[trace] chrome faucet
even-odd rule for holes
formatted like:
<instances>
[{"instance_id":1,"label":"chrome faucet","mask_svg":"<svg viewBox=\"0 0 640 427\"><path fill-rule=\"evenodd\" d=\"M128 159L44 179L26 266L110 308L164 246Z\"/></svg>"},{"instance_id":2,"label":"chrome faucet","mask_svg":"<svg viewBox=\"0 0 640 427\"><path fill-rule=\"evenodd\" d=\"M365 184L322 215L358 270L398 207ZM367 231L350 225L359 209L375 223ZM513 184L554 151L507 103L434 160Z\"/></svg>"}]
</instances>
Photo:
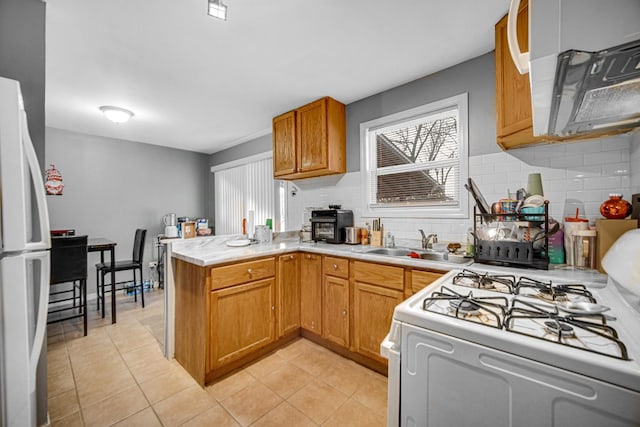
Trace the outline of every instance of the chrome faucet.
<instances>
[{"instance_id":1,"label":"chrome faucet","mask_svg":"<svg viewBox=\"0 0 640 427\"><path fill-rule=\"evenodd\" d=\"M433 243L438 243L437 234L434 233L427 236L422 229L417 230L421 233L422 237L422 248L425 249L433 249Z\"/></svg>"}]
</instances>

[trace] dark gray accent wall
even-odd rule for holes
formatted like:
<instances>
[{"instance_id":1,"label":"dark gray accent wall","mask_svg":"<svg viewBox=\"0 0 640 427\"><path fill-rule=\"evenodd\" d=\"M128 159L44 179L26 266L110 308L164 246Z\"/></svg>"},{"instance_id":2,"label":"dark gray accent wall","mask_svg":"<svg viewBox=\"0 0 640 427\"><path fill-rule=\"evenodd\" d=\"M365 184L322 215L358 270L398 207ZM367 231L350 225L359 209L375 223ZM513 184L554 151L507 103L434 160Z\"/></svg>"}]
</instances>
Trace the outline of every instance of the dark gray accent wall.
<instances>
[{"instance_id":1,"label":"dark gray accent wall","mask_svg":"<svg viewBox=\"0 0 640 427\"><path fill-rule=\"evenodd\" d=\"M52 229L75 229L77 234L86 234L92 237L104 237L117 242L116 253L117 259L131 259L135 228L146 228L147 232L144 260L146 278L148 278L147 262L157 257L154 247L154 238L165 230L161 219L166 213L173 212L179 216L208 217L207 207L208 193L208 155L204 154L135 142L83 134L52 128L46 128L47 144L46 156L47 164L53 163L60 172L65 185L62 196L47 196L50 219ZM95 293L95 263L99 257L93 253L90 257L88 293Z\"/></svg>"},{"instance_id":2,"label":"dark gray accent wall","mask_svg":"<svg viewBox=\"0 0 640 427\"><path fill-rule=\"evenodd\" d=\"M360 171L360 124L381 117L406 110L466 92L469 100L469 152L471 156L499 152L500 148L496 145L495 114L495 75L494 52L486 54L425 77L371 96L347 105L347 172Z\"/></svg>"},{"instance_id":3,"label":"dark gray accent wall","mask_svg":"<svg viewBox=\"0 0 640 427\"><path fill-rule=\"evenodd\" d=\"M499 152L500 148L496 145L495 114L495 74L494 53L490 52L447 69L346 105L347 131L347 171L351 172L360 170L360 123L395 113L466 92L469 94L469 151L471 156ZM271 149L271 134L262 137L211 155L209 164L214 165L234 160Z\"/></svg>"},{"instance_id":4,"label":"dark gray accent wall","mask_svg":"<svg viewBox=\"0 0 640 427\"><path fill-rule=\"evenodd\" d=\"M44 163L45 143L45 4L42 0L0 0L0 76L20 81L29 123L30 134L40 163Z\"/></svg>"},{"instance_id":5,"label":"dark gray accent wall","mask_svg":"<svg viewBox=\"0 0 640 427\"><path fill-rule=\"evenodd\" d=\"M226 163L235 160L272 150L272 135L270 132L269 134L262 136L242 144L211 154L209 161L210 166L213 166Z\"/></svg>"}]
</instances>

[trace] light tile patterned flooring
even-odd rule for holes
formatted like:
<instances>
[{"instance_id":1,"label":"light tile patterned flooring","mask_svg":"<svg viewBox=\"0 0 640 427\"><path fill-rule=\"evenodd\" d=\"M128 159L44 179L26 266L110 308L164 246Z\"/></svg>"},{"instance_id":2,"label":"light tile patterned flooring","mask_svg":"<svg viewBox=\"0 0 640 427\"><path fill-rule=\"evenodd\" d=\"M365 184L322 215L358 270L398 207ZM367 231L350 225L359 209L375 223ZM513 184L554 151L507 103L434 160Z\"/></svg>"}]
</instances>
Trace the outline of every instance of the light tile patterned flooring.
<instances>
[{"instance_id":1,"label":"light tile patterned flooring","mask_svg":"<svg viewBox=\"0 0 640 427\"><path fill-rule=\"evenodd\" d=\"M49 413L53 426L218 426L379 426L386 426L386 378L305 339L299 339L244 368L202 389L175 360L170 361L163 357L161 348L163 325L163 292L156 289L145 294L147 304L145 310L129 296L118 293L118 323L111 326L109 315L103 320L95 309L95 302L90 300L88 337L83 337L81 318L49 325L47 350Z\"/></svg>"}]
</instances>

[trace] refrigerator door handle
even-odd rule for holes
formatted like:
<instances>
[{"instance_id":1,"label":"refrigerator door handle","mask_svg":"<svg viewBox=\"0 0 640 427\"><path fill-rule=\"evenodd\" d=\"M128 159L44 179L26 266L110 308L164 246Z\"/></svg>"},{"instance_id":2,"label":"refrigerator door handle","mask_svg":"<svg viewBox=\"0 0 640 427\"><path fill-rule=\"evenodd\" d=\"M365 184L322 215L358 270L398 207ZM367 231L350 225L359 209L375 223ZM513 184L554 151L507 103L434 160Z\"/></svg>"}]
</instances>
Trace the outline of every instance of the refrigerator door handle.
<instances>
[{"instance_id":1,"label":"refrigerator door handle","mask_svg":"<svg viewBox=\"0 0 640 427\"><path fill-rule=\"evenodd\" d=\"M20 120L22 128L24 150L34 187L39 219L40 231L40 241L30 242L26 242L25 247L28 250L38 250L50 248L51 244L49 218L46 198L46 194L40 173L40 168L34 148L31 140L29 134L27 123L26 113L22 110L20 113Z\"/></svg>"},{"instance_id":2,"label":"refrigerator door handle","mask_svg":"<svg viewBox=\"0 0 640 427\"><path fill-rule=\"evenodd\" d=\"M38 299L39 303L35 321L36 325L32 348L29 360L31 369L31 372L36 372L37 365L44 345L44 341L47 325L48 305L50 285L50 255L49 251L39 251L41 252L24 253L25 259L40 260L40 291ZM36 377L34 374L30 385L32 392L36 387Z\"/></svg>"}]
</instances>

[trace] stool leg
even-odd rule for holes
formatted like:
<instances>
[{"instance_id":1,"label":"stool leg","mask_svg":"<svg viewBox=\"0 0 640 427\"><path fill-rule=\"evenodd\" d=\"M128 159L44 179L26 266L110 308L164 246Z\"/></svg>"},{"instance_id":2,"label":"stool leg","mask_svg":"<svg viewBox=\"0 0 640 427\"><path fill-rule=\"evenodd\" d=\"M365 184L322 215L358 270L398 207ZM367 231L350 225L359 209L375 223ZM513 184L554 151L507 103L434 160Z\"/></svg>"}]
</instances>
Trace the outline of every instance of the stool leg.
<instances>
[{"instance_id":1,"label":"stool leg","mask_svg":"<svg viewBox=\"0 0 640 427\"><path fill-rule=\"evenodd\" d=\"M141 294L142 308L146 307L145 306L144 295L144 284L142 267L141 266L140 271L141 284L140 286L141 290Z\"/></svg>"},{"instance_id":2,"label":"stool leg","mask_svg":"<svg viewBox=\"0 0 640 427\"><path fill-rule=\"evenodd\" d=\"M80 290L82 295L81 298L84 302L82 306L83 313L84 331L84 336L87 336L88 323L87 302L86 296L87 288L87 282L86 278L80 281L81 290Z\"/></svg>"},{"instance_id":3,"label":"stool leg","mask_svg":"<svg viewBox=\"0 0 640 427\"><path fill-rule=\"evenodd\" d=\"M101 273L101 278L100 285L101 295L100 295L102 307L102 318L105 318L105 282L104 284L105 276L105 271L104 269Z\"/></svg>"},{"instance_id":4,"label":"stool leg","mask_svg":"<svg viewBox=\"0 0 640 427\"><path fill-rule=\"evenodd\" d=\"M137 295L136 288L137 290L136 274L136 270L135 268L132 270L133 274L133 279L134 297L134 302L137 302Z\"/></svg>"},{"instance_id":5,"label":"stool leg","mask_svg":"<svg viewBox=\"0 0 640 427\"><path fill-rule=\"evenodd\" d=\"M96 281L97 299L96 297L97 303L97 310L100 310L100 292L99 294L100 288L99 290L100 283L99 278L101 270L101 269L96 268Z\"/></svg>"},{"instance_id":6,"label":"stool leg","mask_svg":"<svg viewBox=\"0 0 640 427\"><path fill-rule=\"evenodd\" d=\"M73 302L72 307L76 307L76 281L73 281L72 286L72 300Z\"/></svg>"}]
</instances>

